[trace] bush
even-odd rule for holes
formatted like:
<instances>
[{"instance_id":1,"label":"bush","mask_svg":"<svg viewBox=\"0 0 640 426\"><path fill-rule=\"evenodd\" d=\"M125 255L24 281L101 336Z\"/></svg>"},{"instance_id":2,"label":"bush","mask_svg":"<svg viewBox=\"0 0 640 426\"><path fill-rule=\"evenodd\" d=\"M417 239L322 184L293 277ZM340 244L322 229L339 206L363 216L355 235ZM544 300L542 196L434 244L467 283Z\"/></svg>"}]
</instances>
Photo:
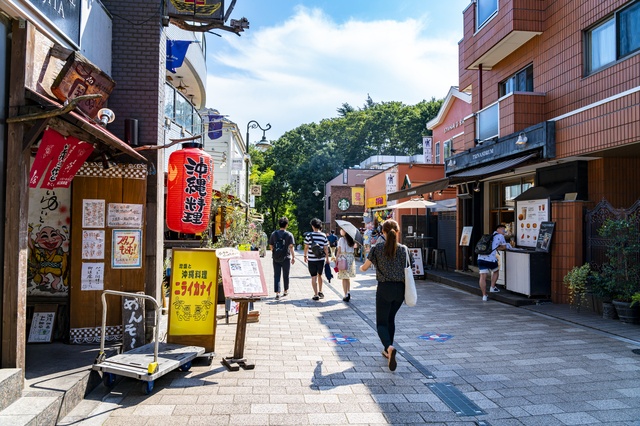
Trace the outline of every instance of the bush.
<instances>
[{"instance_id":1,"label":"bush","mask_svg":"<svg viewBox=\"0 0 640 426\"><path fill-rule=\"evenodd\" d=\"M614 220L607 219L598 231L600 236L607 239L609 243L606 249L606 254L608 262L602 265L602 272L601 276L605 283L617 297L620 301L630 302L635 293L640 292L640 286L639 282L640 272L640 234L635 216L630 218Z\"/></svg>"},{"instance_id":2,"label":"bush","mask_svg":"<svg viewBox=\"0 0 640 426\"><path fill-rule=\"evenodd\" d=\"M563 281L565 286L569 291L569 296L570 304L578 307L587 301L586 295L588 290L587 286L588 280L591 274L590 264L586 263L580 267L575 267L564 276Z\"/></svg>"}]
</instances>

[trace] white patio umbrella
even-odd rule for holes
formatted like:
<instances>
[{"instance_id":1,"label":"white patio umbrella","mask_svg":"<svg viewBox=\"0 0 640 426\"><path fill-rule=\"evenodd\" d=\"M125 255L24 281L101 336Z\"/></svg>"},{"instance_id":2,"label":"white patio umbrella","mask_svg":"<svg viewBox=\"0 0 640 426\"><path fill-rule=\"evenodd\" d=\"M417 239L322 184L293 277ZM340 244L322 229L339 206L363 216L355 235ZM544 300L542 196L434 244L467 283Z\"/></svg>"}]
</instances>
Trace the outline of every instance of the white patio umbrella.
<instances>
[{"instance_id":1,"label":"white patio umbrella","mask_svg":"<svg viewBox=\"0 0 640 426\"><path fill-rule=\"evenodd\" d=\"M363 245L363 239L362 235L358 229L351 223L347 221L341 220L336 220L336 224L342 228L348 234L352 237L354 241L358 242L361 245Z\"/></svg>"},{"instance_id":2,"label":"white patio umbrella","mask_svg":"<svg viewBox=\"0 0 640 426\"><path fill-rule=\"evenodd\" d=\"M425 200L418 199L415 199L408 201L388 207L388 208L393 209L418 208L428 208L432 207L437 206L437 203Z\"/></svg>"}]
</instances>

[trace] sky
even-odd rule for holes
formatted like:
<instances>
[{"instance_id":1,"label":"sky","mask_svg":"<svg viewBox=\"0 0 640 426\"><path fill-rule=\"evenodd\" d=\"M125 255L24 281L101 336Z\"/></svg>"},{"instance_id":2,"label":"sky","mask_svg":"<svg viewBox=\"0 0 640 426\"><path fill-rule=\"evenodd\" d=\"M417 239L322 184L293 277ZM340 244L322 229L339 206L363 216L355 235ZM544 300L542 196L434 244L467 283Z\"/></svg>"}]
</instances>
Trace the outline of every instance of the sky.
<instances>
[{"instance_id":1,"label":"sky","mask_svg":"<svg viewBox=\"0 0 640 426\"><path fill-rule=\"evenodd\" d=\"M451 86L458 86L458 44L463 34L463 11L471 0L330 0L238 0L230 19L248 18L251 27L240 36L224 31L217 31L222 37L207 34L207 108L215 108L236 123L244 136L249 121L256 120L263 128L270 124L271 128L265 135L268 140L276 140L286 132L300 125L338 116L336 109L346 102L355 107L363 107L368 95L376 102L400 101L409 106L425 100L444 98ZM251 143L261 140L262 132L258 128L250 133ZM232 2L227 0L225 8Z\"/></svg>"}]
</instances>

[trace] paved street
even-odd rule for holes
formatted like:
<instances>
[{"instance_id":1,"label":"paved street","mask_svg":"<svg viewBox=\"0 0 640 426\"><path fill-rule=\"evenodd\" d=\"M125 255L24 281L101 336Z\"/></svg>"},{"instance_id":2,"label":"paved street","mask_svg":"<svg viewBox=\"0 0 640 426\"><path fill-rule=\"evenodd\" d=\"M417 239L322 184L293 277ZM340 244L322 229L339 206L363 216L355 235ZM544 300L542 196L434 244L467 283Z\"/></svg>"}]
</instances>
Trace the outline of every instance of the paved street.
<instances>
[{"instance_id":1,"label":"paved street","mask_svg":"<svg viewBox=\"0 0 640 426\"><path fill-rule=\"evenodd\" d=\"M396 338L401 354L396 372L389 372L379 339L370 322L375 320L375 272L359 273L353 282L351 304L342 303L341 282L335 279L324 289L325 299L315 302L310 299L313 294L305 265L297 261L293 268L290 295L278 301L274 299L270 252L263 261L270 297L257 305L261 312L260 322L249 324L245 356L256 363L255 370L228 372L220 363L220 357L232 355L236 324L218 323L215 360L211 366L197 364L188 372L173 372L157 381L152 395L144 395L139 383L125 378L105 398L92 396L73 411L63 424L148 425L280 425L405 424L470 425L482 420L491 425L640 425L640 356L631 352L640 346L507 305L491 301L430 282L418 281L419 304L413 308L403 306L398 314ZM434 383L450 383L487 414L475 416L459 416L427 386ZM341 345L324 339L335 334L358 340ZM427 333L452 336L443 342L417 338Z\"/></svg>"}]
</instances>

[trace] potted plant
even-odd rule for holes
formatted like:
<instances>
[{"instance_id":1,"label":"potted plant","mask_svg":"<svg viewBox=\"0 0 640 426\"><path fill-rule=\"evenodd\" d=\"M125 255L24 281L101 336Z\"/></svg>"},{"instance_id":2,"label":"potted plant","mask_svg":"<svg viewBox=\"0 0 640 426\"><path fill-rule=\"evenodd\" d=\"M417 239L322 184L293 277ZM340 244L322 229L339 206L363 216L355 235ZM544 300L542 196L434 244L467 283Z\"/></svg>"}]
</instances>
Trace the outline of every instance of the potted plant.
<instances>
[{"instance_id":1,"label":"potted plant","mask_svg":"<svg viewBox=\"0 0 640 426\"><path fill-rule=\"evenodd\" d=\"M580 308L587 300L588 286L587 288L588 279L591 274L591 269L589 263L585 263L584 265L579 267L577 266L568 272L563 279L563 283L569 292L569 300L571 305L577 306L577 312L580 312Z\"/></svg>"},{"instance_id":2,"label":"potted plant","mask_svg":"<svg viewBox=\"0 0 640 426\"><path fill-rule=\"evenodd\" d=\"M639 281L640 273L640 234L635 216L629 218L613 220L608 218L598 231L599 235L608 240L606 255L608 262L602 265L602 277L617 296L613 302L621 321L634 324L640 323L640 306L631 306L632 299L636 292L640 292L640 285Z\"/></svg>"},{"instance_id":3,"label":"potted plant","mask_svg":"<svg viewBox=\"0 0 640 426\"><path fill-rule=\"evenodd\" d=\"M593 272L590 280L590 293L592 294L602 302L602 312L603 318L617 320L618 317L613 301L616 297L615 291L612 287L609 280L602 275L596 272Z\"/></svg>"}]
</instances>

